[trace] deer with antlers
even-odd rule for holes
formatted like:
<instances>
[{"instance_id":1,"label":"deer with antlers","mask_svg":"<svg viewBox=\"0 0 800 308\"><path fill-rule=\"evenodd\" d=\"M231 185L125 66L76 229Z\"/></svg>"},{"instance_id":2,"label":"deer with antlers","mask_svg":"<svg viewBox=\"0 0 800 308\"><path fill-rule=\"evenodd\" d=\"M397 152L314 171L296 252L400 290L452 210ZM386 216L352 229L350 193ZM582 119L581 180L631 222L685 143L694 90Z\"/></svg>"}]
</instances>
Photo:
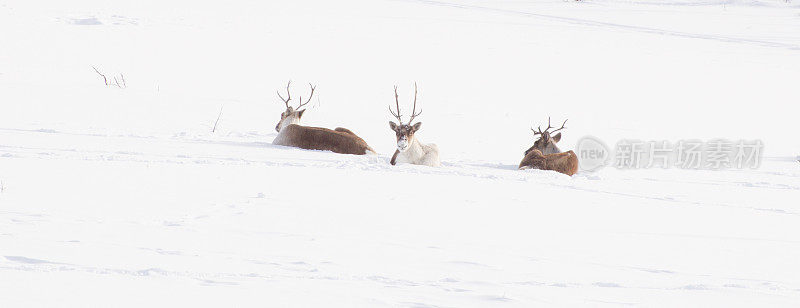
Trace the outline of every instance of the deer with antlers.
<instances>
[{"instance_id":1,"label":"deer with antlers","mask_svg":"<svg viewBox=\"0 0 800 308\"><path fill-rule=\"evenodd\" d=\"M441 166L438 148L435 144L427 144L423 143L414 135L421 127L421 121L412 125L415 118L421 114L416 112L417 90L417 86L415 82L415 89L413 109L409 120L407 124L403 124L402 117L399 105L399 100L397 92L397 86L394 87L397 113L395 113L389 105L389 112L397 119L398 123L389 120L390 128L396 133L397 148L390 162L392 166L398 163L407 163L419 165L424 165L436 167Z\"/></svg>"},{"instance_id":2,"label":"deer with antlers","mask_svg":"<svg viewBox=\"0 0 800 308\"><path fill-rule=\"evenodd\" d=\"M565 128L566 119L560 128L550 131L551 127L550 120L548 116L548 126L543 132L539 125L538 131L531 128L535 136L540 136L534 143L532 147L525 151L525 155L519 166L520 170L530 169L553 170L571 176L577 172L578 168L578 160L576 154L572 151L562 152L555 144L561 140L561 133L554 135L550 135Z\"/></svg>"},{"instance_id":3,"label":"deer with antlers","mask_svg":"<svg viewBox=\"0 0 800 308\"><path fill-rule=\"evenodd\" d=\"M303 102L300 96L300 104L295 108L289 105L291 99L290 88L291 81L286 85L287 97L285 100L278 91L278 95L286 106L286 110L281 114L281 118L275 128L278 133L272 144L316 150L325 150L343 154L353 154L357 155L372 154L376 152L362 139L348 129L339 127L334 130L325 128L305 126L300 125L300 120L306 109L299 110L309 103L314 94L315 86L310 84L311 92L307 101Z\"/></svg>"}]
</instances>

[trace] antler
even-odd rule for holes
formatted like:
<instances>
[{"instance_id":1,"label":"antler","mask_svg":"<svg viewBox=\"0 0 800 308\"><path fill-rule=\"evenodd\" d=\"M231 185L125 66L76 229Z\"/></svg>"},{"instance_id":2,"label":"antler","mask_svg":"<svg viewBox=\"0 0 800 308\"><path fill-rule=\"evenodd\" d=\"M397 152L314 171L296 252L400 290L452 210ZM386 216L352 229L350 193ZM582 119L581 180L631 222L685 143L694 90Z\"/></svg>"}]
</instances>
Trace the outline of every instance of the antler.
<instances>
[{"instance_id":1,"label":"antler","mask_svg":"<svg viewBox=\"0 0 800 308\"><path fill-rule=\"evenodd\" d=\"M552 131L548 131L552 128L551 124L550 117L548 117L548 127L543 131L542 131L540 126L537 127L538 131L531 128L531 129L534 133L534 135L541 135L545 133L553 133L561 130L565 128L565 123L566 123L568 119L565 120L560 128L557 129Z\"/></svg>"},{"instance_id":2,"label":"antler","mask_svg":"<svg viewBox=\"0 0 800 308\"><path fill-rule=\"evenodd\" d=\"M554 133L561 130L565 128L565 125L568 119L564 119L566 120L563 122L561 127L557 129L550 132L550 133Z\"/></svg>"},{"instance_id":3,"label":"antler","mask_svg":"<svg viewBox=\"0 0 800 308\"><path fill-rule=\"evenodd\" d=\"M397 113L393 112L391 106L389 106L389 110L392 115L396 118L398 119L399 125L402 125L401 113L400 112L399 101L397 91L397 87L395 84L394 89L395 93L396 105Z\"/></svg>"},{"instance_id":4,"label":"antler","mask_svg":"<svg viewBox=\"0 0 800 308\"><path fill-rule=\"evenodd\" d=\"M287 108L289 108L289 102L291 99L291 97L289 89L291 83L291 79L287 84L286 91L287 89L287 95L288 99L284 99L279 92L280 91L276 91L278 95L284 102Z\"/></svg>"},{"instance_id":5,"label":"antler","mask_svg":"<svg viewBox=\"0 0 800 308\"><path fill-rule=\"evenodd\" d=\"M287 92L287 97L285 100L282 96L279 91L276 91L281 100L285 103L286 107L289 108L289 101L291 100L291 96L290 91L291 79L287 84L286 90ZM304 104L302 101L302 97L300 97L300 105L295 109L299 109L304 106L308 104L313 96L314 91L316 86L315 86L310 83L309 84L311 88L311 92L310 95L308 99Z\"/></svg>"},{"instance_id":6,"label":"antler","mask_svg":"<svg viewBox=\"0 0 800 308\"><path fill-rule=\"evenodd\" d=\"M404 125L403 124L400 111L399 102L397 91L397 87L395 84L395 96L397 112L392 111L391 106L389 106L389 110L392 115L396 118L397 118L400 125ZM409 120L407 125L411 125L414 119L421 114L421 110L418 114L416 111L417 91L417 85L415 81L415 90L414 101L413 105L412 114Z\"/></svg>"},{"instance_id":7,"label":"antler","mask_svg":"<svg viewBox=\"0 0 800 308\"><path fill-rule=\"evenodd\" d=\"M305 103L302 103L302 97L300 97L300 100L301 104L295 109L299 109L298 110L302 107L308 104L313 96L314 90L315 90L315 86L310 83L309 84L311 88L311 92L310 95L308 99Z\"/></svg>"},{"instance_id":8,"label":"antler","mask_svg":"<svg viewBox=\"0 0 800 308\"><path fill-rule=\"evenodd\" d=\"M422 110L418 113L415 113L416 109L417 93L417 85L415 81L415 91L414 102L413 106L412 115L408 123L408 125L411 125L415 117L419 116L421 114Z\"/></svg>"}]
</instances>

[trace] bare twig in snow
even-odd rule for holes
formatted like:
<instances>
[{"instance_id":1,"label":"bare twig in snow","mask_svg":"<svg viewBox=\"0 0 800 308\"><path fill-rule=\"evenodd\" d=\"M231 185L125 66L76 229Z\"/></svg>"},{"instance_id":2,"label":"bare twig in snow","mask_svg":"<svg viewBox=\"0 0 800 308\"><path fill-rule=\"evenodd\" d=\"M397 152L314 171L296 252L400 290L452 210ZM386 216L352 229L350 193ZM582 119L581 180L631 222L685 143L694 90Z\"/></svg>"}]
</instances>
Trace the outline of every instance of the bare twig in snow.
<instances>
[{"instance_id":1,"label":"bare twig in snow","mask_svg":"<svg viewBox=\"0 0 800 308\"><path fill-rule=\"evenodd\" d=\"M127 88L126 81L123 74L120 73L119 79L118 80L117 76L113 76L113 83L110 83L110 81L105 74L101 73L96 67L92 66L93 70L104 79L104 84L107 86L116 86L119 88ZM120 82L121 79L121 84Z\"/></svg>"},{"instance_id":2,"label":"bare twig in snow","mask_svg":"<svg viewBox=\"0 0 800 308\"><path fill-rule=\"evenodd\" d=\"M96 73L100 75L104 80L104 83L107 87L108 85L108 81L105 75L101 73L93 66L92 67Z\"/></svg>"},{"instance_id":3,"label":"bare twig in snow","mask_svg":"<svg viewBox=\"0 0 800 308\"><path fill-rule=\"evenodd\" d=\"M218 114L218 116L215 122L213 129L212 128L212 133L214 133L217 127L218 122L219 122L224 105L223 106L222 105Z\"/></svg>"}]
</instances>

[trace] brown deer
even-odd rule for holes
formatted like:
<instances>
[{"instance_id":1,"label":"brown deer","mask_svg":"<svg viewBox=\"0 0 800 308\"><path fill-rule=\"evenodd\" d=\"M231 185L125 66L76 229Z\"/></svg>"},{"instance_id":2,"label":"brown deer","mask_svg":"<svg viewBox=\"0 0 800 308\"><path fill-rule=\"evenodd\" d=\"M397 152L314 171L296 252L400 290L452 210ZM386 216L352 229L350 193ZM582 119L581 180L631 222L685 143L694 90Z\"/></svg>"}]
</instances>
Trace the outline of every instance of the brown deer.
<instances>
[{"instance_id":1,"label":"brown deer","mask_svg":"<svg viewBox=\"0 0 800 308\"><path fill-rule=\"evenodd\" d=\"M441 166L438 148L435 144L424 144L415 137L415 133L421 128L421 121L412 125L414 119L421 114L416 112L417 87L415 82L415 92L413 109L409 120L407 124L403 124L401 116L397 91L397 86L394 87L397 112L396 114L389 105L389 112L397 119L399 124L389 121L390 127L396 134L397 148L390 162L392 166L399 162L437 167Z\"/></svg>"},{"instance_id":2,"label":"brown deer","mask_svg":"<svg viewBox=\"0 0 800 308\"><path fill-rule=\"evenodd\" d=\"M540 135L539 139L535 141L533 146L525 151L525 155L519 166L520 170L530 169L553 170L571 176L577 172L578 168L578 160L576 154L572 151L562 152L555 144L561 140L561 133L552 136L550 135L565 128L566 119L560 128L550 131L551 127L550 120L548 116L548 127L543 131L538 126L538 131L531 128L535 136Z\"/></svg>"},{"instance_id":3,"label":"brown deer","mask_svg":"<svg viewBox=\"0 0 800 308\"><path fill-rule=\"evenodd\" d=\"M339 127L334 130L325 128L305 126L300 125L300 120L306 109L299 110L309 103L314 94L315 86L310 84L311 92L308 99L304 104L300 96L300 103L295 109L288 104L291 99L290 88L291 80L287 85L287 97L285 100L278 91L278 95L286 106L286 110L281 114L281 118L275 128L278 134L273 141L273 144L278 145L295 147L314 150L325 150L343 154L353 154L357 155L374 154L375 152L365 141L349 130L344 128Z\"/></svg>"}]
</instances>

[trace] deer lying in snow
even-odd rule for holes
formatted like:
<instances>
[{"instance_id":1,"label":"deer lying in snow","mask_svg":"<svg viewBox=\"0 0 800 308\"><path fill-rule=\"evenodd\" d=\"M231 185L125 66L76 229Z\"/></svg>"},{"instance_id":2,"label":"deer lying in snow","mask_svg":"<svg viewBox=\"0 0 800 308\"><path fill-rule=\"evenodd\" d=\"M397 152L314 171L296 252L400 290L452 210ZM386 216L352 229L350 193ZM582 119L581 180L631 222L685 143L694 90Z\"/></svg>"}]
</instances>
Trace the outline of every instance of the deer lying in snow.
<instances>
[{"instance_id":1,"label":"deer lying in snow","mask_svg":"<svg viewBox=\"0 0 800 308\"><path fill-rule=\"evenodd\" d=\"M417 87L415 82L415 92L413 110L410 118L407 124L403 124L401 116L397 91L397 86L395 86L395 94L397 113L392 110L391 105L389 108L390 113L398 120L399 124L389 121L390 127L396 134L397 142L397 148L390 162L392 166L398 163L407 163L437 167L441 166L438 148L435 144L425 144L421 142L415 137L415 133L421 128L421 122L411 125L414 119L422 113L416 113L416 109Z\"/></svg>"},{"instance_id":2,"label":"deer lying in snow","mask_svg":"<svg viewBox=\"0 0 800 308\"><path fill-rule=\"evenodd\" d=\"M309 103L316 87L311 85L311 93L308 100L303 104L301 96L300 101L300 105L296 108L291 107L289 103L291 96L289 91L290 81L287 85L287 99L283 98L279 92L278 95L284 102L286 106L286 110L281 114L281 119L276 126L278 133L272 144L308 149L319 150L326 150L338 153L347 154L363 155L368 153L375 154L374 150L368 146L366 142L349 130L344 128L339 127L334 130L325 128L304 126L300 125L300 120L306 109L298 110Z\"/></svg>"},{"instance_id":3,"label":"deer lying in snow","mask_svg":"<svg viewBox=\"0 0 800 308\"><path fill-rule=\"evenodd\" d=\"M535 141L533 146L525 151L525 156L519 166L519 170L530 169L553 170L571 176L577 172L578 168L578 160L576 154L572 151L562 152L555 144L561 140L561 132L551 137L551 134L563 129L566 122L566 119L561 127L552 131L548 131L555 127L550 126L550 120L548 117L548 128L543 131L538 126L538 131L534 130L534 136L540 135L539 139Z\"/></svg>"}]
</instances>

